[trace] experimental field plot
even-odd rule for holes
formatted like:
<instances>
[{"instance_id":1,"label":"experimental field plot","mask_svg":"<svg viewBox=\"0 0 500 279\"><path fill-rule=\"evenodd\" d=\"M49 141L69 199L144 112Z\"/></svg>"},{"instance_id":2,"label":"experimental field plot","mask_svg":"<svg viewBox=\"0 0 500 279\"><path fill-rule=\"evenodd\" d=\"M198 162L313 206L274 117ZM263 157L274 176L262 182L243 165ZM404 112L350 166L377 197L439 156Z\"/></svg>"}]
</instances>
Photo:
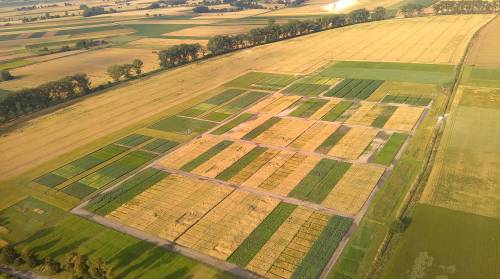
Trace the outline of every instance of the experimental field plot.
<instances>
[{"instance_id":1,"label":"experimental field plot","mask_svg":"<svg viewBox=\"0 0 500 279\"><path fill-rule=\"evenodd\" d=\"M274 91L281 89L285 87L295 81L298 77L292 75L282 74L268 73L254 72L250 72L225 84L226 86L253 89L269 90Z\"/></svg>"},{"instance_id":2,"label":"experimental field plot","mask_svg":"<svg viewBox=\"0 0 500 279\"><path fill-rule=\"evenodd\" d=\"M336 97L340 98L353 99L365 99L369 97L373 92L383 84L383 81L377 80L352 79L345 79L332 89L325 93L325 96Z\"/></svg>"}]
</instances>

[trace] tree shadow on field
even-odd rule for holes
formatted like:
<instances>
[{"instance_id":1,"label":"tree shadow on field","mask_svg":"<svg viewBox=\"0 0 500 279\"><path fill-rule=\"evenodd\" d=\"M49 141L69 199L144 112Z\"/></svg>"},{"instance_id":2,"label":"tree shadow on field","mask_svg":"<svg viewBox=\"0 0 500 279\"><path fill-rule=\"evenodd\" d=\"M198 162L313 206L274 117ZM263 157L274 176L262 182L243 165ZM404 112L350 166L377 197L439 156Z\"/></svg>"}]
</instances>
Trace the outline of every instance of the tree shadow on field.
<instances>
[{"instance_id":1,"label":"tree shadow on field","mask_svg":"<svg viewBox=\"0 0 500 279\"><path fill-rule=\"evenodd\" d=\"M116 276L119 278L123 278L133 271L139 271L143 274L146 270L161 266L162 265L168 265L176 256L172 253L170 253L164 249L160 247L156 247L147 252L147 256L141 261L129 266L123 271ZM181 278L178 276L176 277L165 277L168 278ZM138 258L137 256L133 258Z\"/></svg>"},{"instance_id":2,"label":"tree shadow on field","mask_svg":"<svg viewBox=\"0 0 500 279\"><path fill-rule=\"evenodd\" d=\"M184 279L193 278L193 276L189 274L189 269L185 267L183 267L161 278L168 279L173 279L182 278Z\"/></svg>"},{"instance_id":3,"label":"tree shadow on field","mask_svg":"<svg viewBox=\"0 0 500 279\"><path fill-rule=\"evenodd\" d=\"M114 266L115 264L115 269L119 269L119 268L127 266L132 260L139 257L144 253L145 253L152 248L152 245L148 243L143 241L139 241L123 249L113 257L110 261Z\"/></svg>"}]
</instances>

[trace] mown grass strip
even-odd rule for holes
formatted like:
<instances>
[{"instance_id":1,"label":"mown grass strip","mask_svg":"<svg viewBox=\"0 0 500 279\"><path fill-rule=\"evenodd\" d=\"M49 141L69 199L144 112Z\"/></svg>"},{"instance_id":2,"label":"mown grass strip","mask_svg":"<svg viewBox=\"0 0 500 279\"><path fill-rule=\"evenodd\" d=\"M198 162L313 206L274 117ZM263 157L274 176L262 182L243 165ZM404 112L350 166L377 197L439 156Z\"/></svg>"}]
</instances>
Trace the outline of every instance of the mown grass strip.
<instances>
[{"instance_id":1,"label":"mown grass strip","mask_svg":"<svg viewBox=\"0 0 500 279\"><path fill-rule=\"evenodd\" d=\"M188 163L181 167L181 170L188 171L188 172L194 170L194 169L210 159L229 146L234 142L225 140L217 144Z\"/></svg>"},{"instance_id":2,"label":"mown grass strip","mask_svg":"<svg viewBox=\"0 0 500 279\"><path fill-rule=\"evenodd\" d=\"M302 278L318 278L342 239L352 224L352 219L339 216L334 216L329 221L302 261L292 275L291 278L295 279Z\"/></svg>"},{"instance_id":3,"label":"mown grass strip","mask_svg":"<svg viewBox=\"0 0 500 279\"><path fill-rule=\"evenodd\" d=\"M407 134L401 133L395 133L391 135L391 136L384 146L374 157L373 162L376 163L386 165L390 165L404 143L408 136Z\"/></svg>"},{"instance_id":4,"label":"mown grass strip","mask_svg":"<svg viewBox=\"0 0 500 279\"><path fill-rule=\"evenodd\" d=\"M346 126L341 126L333 133L315 150L316 152L325 153L325 154L329 152L332 147L348 132L350 128Z\"/></svg>"},{"instance_id":5,"label":"mown grass strip","mask_svg":"<svg viewBox=\"0 0 500 279\"><path fill-rule=\"evenodd\" d=\"M254 129L242 137L242 139L246 140L250 140L255 138L267 130L280 121L280 118L278 117L272 117L266 121L259 126Z\"/></svg>"},{"instance_id":6,"label":"mown grass strip","mask_svg":"<svg viewBox=\"0 0 500 279\"><path fill-rule=\"evenodd\" d=\"M229 167L220 173L216 178L222 180L227 181L229 180L235 175L249 164L267 150L267 148L261 147L256 147L246 154L233 164Z\"/></svg>"},{"instance_id":7,"label":"mown grass strip","mask_svg":"<svg viewBox=\"0 0 500 279\"><path fill-rule=\"evenodd\" d=\"M221 135L234 128L235 127L248 120L254 115L249 113L248 113L244 113L240 115L222 126L211 132L211 134L216 135Z\"/></svg>"},{"instance_id":8,"label":"mown grass strip","mask_svg":"<svg viewBox=\"0 0 500 279\"><path fill-rule=\"evenodd\" d=\"M244 267L249 263L276 231L297 207L296 205L289 204L281 202L257 227L229 257L227 261L238 265Z\"/></svg>"},{"instance_id":9,"label":"mown grass strip","mask_svg":"<svg viewBox=\"0 0 500 279\"><path fill-rule=\"evenodd\" d=\"M393 114L396 111L397 107L393 106L385 106L383 109L381 114L372 122L371 126L382 128L389 119Z\"/></svg>"},{"instance_id":10,"label":"mown grass strip","mask_svg":"<svg viewBox=\"0 0 500 279\"><path fill-rule=\"evenodd\" d=\"M328 102L327 100L319 99L309 99L304 102L296 109L289 115L297 117L302 117L306 118L310 116L315 112L318 110Z\"/></svg>"},{"instance_id":11,"label":"mown grass strip","mask_svg":"<svg viewBox=\"0 0 500 279\"><path fill-rule=\"evenodd\" d=\"M169 173L152 168L147 169L142 171L116 188L109 192L100 195L90 201L86 208L87 210L103 216L106 215L149 188L157 183L169 175Z\"/></svg>"},{"instance_id":12,"label":"mown grass strip","mask_svg":"<svg viewBox=\"0 0 500 279\"><path fill-rule=\"evenodd\" d=\"M337 119L347 110L353 105L353 102L351 101L341 101L341 102L334 106L334 108L332 109L322 117L322 120L327 121L334 121Z\"/></svg>"}]
</instances>

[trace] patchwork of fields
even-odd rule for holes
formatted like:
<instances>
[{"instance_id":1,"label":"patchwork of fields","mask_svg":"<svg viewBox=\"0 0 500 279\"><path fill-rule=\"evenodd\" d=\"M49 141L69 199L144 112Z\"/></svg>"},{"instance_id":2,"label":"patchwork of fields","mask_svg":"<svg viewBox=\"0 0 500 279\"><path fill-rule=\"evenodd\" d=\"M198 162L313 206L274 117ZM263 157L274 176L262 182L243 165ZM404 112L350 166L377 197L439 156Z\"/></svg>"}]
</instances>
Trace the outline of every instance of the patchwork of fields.
<instances>
[{"instance_id":1,"label":"patchwork of fields","mask_svg":"<svg viewBox=\"0 0 500 279\"><path fill-rule=\"evenodd\" d=\"M308 75L292 75L251 71L223 85L211 97L155 122L139 131L36 178L33 182L85 202L79 207L123 228L133 228L187 249L196 255L202 255L269 278L306 278L319 276L353 223L359 221L377 187L383 183L383 176L397 161L398 155L432 104L432 94L419 98L397 94L382 93L383 80L342 79L320 73ZM166 136L178 135L184 143L146 135L155 133Z\"/></svg>"}]
</instances>

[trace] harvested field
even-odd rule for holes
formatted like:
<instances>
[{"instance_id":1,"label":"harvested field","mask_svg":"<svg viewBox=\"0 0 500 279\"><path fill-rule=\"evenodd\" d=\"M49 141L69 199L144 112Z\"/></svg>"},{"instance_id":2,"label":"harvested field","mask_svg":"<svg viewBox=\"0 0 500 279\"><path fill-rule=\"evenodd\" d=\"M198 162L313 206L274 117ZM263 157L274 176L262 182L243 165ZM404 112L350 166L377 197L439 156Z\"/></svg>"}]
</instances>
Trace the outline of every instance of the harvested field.
<instances>
[{"instance_id":1,"label":"harvested field","mask_svg":"<svg viewBox=\"0 0 500 279\"><path fill-rule=\"evenodd\" d=\"M158 165L167 167L172 168L179 169L194 159L200 154L207 151L212 147L219 143L222 140L211 136L207 136L188 143L188 144L182 146L171 153L162 159L158 161Z\"/></svg>"},{"instance_id":2,"label":"harvested field","mask_svg":"<svg viewBox=\"0 0 500 279\"><path fill-rule=\"evenodd\" d=\"M322 203L323 205L339 211L351 214L357 214L364 204L373 190L385 170L384 168L368 165L358 165L354 164L350 168L340 180L330 193L326 197Z\"/></svg>"},{"instance_id":3,"label":"harvested field","mask_svg":"<svg viewBox=\"0 0 500 279\"><path fill-rule=\"evenodd\" d=\"M34 62L42 62L46 61L63 57L78 54L86 51L88 50L71 50L73 51L69 51L51 54L48 55L38 56L27 58L27 60Z\"/></svg>"},{"instance_id":4,"label":"harvested field","mask_svg":"<svg viewBox=\"0 0 500 279\"><path fill-rule=\"evenodd\" d=\"M213 209L197 223L184 233L177 241L181 245L188 247L222 260L227 259L236 249L279 203L276 199L266 198L256 196L250 193L237 191L232 193Z\"/></svg>"},{"instance_id":5,"label":"harvested field","mask_svg":"<svg viewBox=\"0 0 500 279\"><path fill-rule=\"evenodd\" d=\"M65 76L82 72L83 68L85 73L89 76L93 85L98 85L110 80L106 72L108 66L116 64L130 63L134 58L140 58L144 63L144 72L150 71L159 67L157 61L157 55L148 50L134 49L106 48L93 51L89 51L77 54L26 66L14 69L10 72L15 76L22 77L8 82L1 82L0 88L9 90L17 90L21 88L37 86L43 83L64 77Z\"/></svg>"},{"instance_id":6,"label":"harvested field","mask_svg":"<svg viewBox=\"0 0 500 279\"><path fill-rule=\"evenodd\" d=\"M198 37L205 38L214 36L219 35L234 35L248 32L251 29L259 27L259 26L252 25L244 26L246 25L224 26L219 26L214 25L210 26L200 26L194 27L172 32L166 33L162 35L169 36L181 36Z\"/></svg>"},{"instance_id":7,"label":"harvested field","mask_svg":"<svg viewBox=\"0 0 500 279\"><path fill-rule=\"evenodd\" d=\"M496 68L500 68L500 58L499 54L500 39L498 35L498 31L500 28L500 18L497 17L484 28L479 34L476 40L473 41L472 47L467 57L466 63L477 67Z\"/></svg>"},{"instance_id":8,"label":"harvested field","mask_svg":"<svg viewBox=\"0 0 500 279\"><path fill-rule=\"evenodd\" d=\"M377 130L372 128L366 127L353 127L338 141L328 153L328 154L336 157L348 159L355 160L362 154L372 141L378 132Z\"/></svg>"},{"instance_id":9,"label":"harvested field","mask_svg":"<svg viewBox=\"0 0 500 279\"><path fill-rule=\"evenodd\" d=\"M285 110L290 107L299 100L302 98L299 96L283 96L280 94L274 95L264 100L257 104L248 111L258 113L266 113L270 114L275 115Z\"/></svg>"},{"instance_id":10,"label":"harvested field","mask_svg":"<svg viewBox=\"0 0 500 279\"><path fill-rule=\"evenodd\" d=\"M257 142L271 145L284 147L288 145L293 141L311 126L314 122L312 121L294 118L283 118L275 124L253 139Z\"/></svg>"},{"instance_id":11,"label":"harvested field","mask_svg":"<svg viewBox=\"0 0 500 279\"><path fill-rule=\"evenodd\" d=\"M336 123L332 123L316 122L302 134L291 143L287 147L295 148L300 150L312 152L318 148L327 138L337 130L340 124Z\"/></svg>"},{"instance_id":12,"label":"harvested field","mask_svg":"<svg viewBox=\"0 0 500 279\"><path fill-rule=\"evenodd\" d=\"M165 178L138 195L110 213L105 216L107 218L140 230L174 242L180 236L222 200L232 192L230 188L174 174L170 174Z\"/></svg>"},{"instance_id":13,"label":"harvested field","mask_svg":"<svg viewBox=\"0 0 500 279\"><path fill-rule=\"evenodd\" d=\"M403 131L410 132L413 128L421 116L425 108L419 107L399 106L393 114L391 118L388 120L384 126L385 129L390 129Z\"/></svg>"}]
</instances>

